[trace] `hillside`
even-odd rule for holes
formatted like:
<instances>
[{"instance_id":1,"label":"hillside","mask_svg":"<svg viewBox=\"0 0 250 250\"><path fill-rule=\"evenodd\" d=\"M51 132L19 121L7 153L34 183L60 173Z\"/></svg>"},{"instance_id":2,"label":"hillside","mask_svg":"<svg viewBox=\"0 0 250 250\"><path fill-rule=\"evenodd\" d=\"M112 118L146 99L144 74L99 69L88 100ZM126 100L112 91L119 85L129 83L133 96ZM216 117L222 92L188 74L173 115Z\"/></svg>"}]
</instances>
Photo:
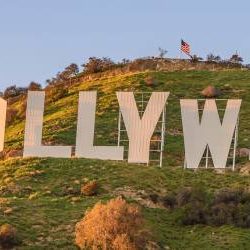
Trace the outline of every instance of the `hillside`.
<instances>
[{"instance_id":1,"label":"hillside","mask_svg":"<svg viewBox=\"0 0 250 250\"><path fill-rule=\"evenodd\" d=\"M125 162L105 162L96 160L76 159L25 159L17 158L1 160L0 174L1 192L0 206L1 212L0 223L10 223L16 227L22 241L20 249L77 249L74 245L74 227L76 223L83 215L86 209L93 206L99 199L104 201L123 193L129 201L143 204L138 197L141 192L147 196L154 194L162 196L179 188L184 187L201 186L208 192L213 193L222 188L250 188L250 176L242 176L237 171L218 174L210 170L195 171L183 170L184 151L180 115L179 98L201 98L200 91L211 83L222 90L221 98L238 98L243 99L240 118L239 148L249 147L250 131L248 127L250 123L250 71L238 70L222 71L200 71L196 70L167 72L151 71L96 78L72 85L64 95L57 100L51 101L51 95L47 95L45 111L43 136L44 144L75 145L78 97L78 92L86 90L98 90L98 100L95 143L99 145L112 145L117 143L117 131L118 105L115 94L116 91L170 91L167 109L167 131L163 167L154 166L132 165ZM250 249L250 233L249 229L229 225L217 226L206 226L202 225L184 226L179 223L180 209L170 210L160 207L155 207L144 205L142 207L147 227L152 233L153 240L163 249L167 246L172 249ZM7 126L5 147L5 151L21 150L23 145L24 125L24 118L19 118ZM83 197L80 193L80 184L87 180L95 180L100 184L100 193L94 197ZM23 108L25 98L11 104L9 108L18 110ZM247 158L237 158L237 166L245 165ZM148 78L153 79L151 84L147 84Z\"/></svg>"}]
</instances>

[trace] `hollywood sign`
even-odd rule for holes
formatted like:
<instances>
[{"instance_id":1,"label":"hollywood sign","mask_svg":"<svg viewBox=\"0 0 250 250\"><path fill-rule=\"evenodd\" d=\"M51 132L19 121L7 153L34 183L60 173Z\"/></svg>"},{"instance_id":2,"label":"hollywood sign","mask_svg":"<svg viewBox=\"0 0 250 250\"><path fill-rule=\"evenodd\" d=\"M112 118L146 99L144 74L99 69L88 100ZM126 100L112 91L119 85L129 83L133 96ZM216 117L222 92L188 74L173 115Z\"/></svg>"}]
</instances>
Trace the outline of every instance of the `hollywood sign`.
<instances>
[{"instance_id":1,"label":"hollywood sign","mask_svg":"<svg viewBox=\"0 0 250 250\"><path fill-rule=\"evenodd\" d=\"M228 156L239 114L241 104L241 100L228 100L224 115L223 122L221 122L215 100L206 100L201 121L199 120L198 100L188 99L180 99L185 151L185 159L187 168L196 168L198 167L206 148L208 145L215 168L225 168L227 163ZM148 102L142 117L140 117L133 92L117 92L116 94L123 119L126 129L129 141L128 163L149 163L150 141L158 121L166 104L170 92L153 92ZM82 158L109 160L124 160L124 146L96 146L93 144L94 140L95 118L97 93L94 91L84 91L79 93L78 117L77 128L75 157ZM42 91L28 91L26 118L23 157L47 157L70 158L72 154L72 146L48 146L42 145L42 135L45 93ZM3 151L7 102L0 98L0 151Z\"/></svg>"}]
</instances>

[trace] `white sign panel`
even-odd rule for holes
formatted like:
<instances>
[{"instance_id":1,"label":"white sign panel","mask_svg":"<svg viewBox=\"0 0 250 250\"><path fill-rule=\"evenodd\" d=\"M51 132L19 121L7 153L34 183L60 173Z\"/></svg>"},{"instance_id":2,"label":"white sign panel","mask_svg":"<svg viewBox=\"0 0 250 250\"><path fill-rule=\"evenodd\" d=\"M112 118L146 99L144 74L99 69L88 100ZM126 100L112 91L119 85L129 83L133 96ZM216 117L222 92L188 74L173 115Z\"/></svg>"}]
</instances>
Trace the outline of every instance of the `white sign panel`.
<instances>
[{"instance_id":1,"label":"white sign panel","mask_svg":"<svg viewBox=\"0 0 250 250\"><path fill-rule=\"evenodd\" d=\"M239 114L241 104L241 100L228 100L222 124L221 123L215 100L206 100L201 121L199 123L198 100L180 100L184 137L185 153L185 157L187 168L198 168L200 162L206 147L208 145L215 168L225 168L234 132Z\"/></svg>"},{"instance_id":2,"label":"white sign panel","mask_svg":"<svg viewBox=\"0 0 250 250\"><path fill-rule=\"evenodd\" d=\"M4 148L4 144L5 130L6 117L7 103L4 99L0 98L0 152L2 152Z\"/></svg>"},{"instance_id":3,"label":"white sign panel","mask_svg":"<svg viewBox=\"0 0 250 250\"><path fill-rule=\"evenodd\" d=\"M72 147L68 146L42 146L42 138L43 118L44 110L45 92L39 91L29 91L28 94L27 106L26 115L25 136L24 143L24 150L23 157L51 157L66 158L70 158L71 156Z\"/></svg>"},{"instance_id":4,"label":"white sign panel","mask_svg":"<svg viewBox=\"0 0 250 250\"><path fill-rule=\"evenodd\" d=\"M117 96L119 103L120 108L129 139L128 163L149 163L149 156L150 140L152 136L158 121L162 113L168 97L170 92L153 92L148 103L145 111L142 118L140 117L134 96L133 92L117 92Z\"/></svg>"},{"instance_id":5,"label":"white sign panel","mask_svg":"<svg viewBox=\"0 0 250 250\"><path fill-rule=\"evenodd\" d=\"M86 91L84 92L80 92L79 96L78 115L77 133L76 142L76 157L81 157L94 159L111 160L123 160L124 147L120 146L93 146L94 138L95 119L96 107L96 99L97 95L96 91Z\"/></svg>"}]
</instances>

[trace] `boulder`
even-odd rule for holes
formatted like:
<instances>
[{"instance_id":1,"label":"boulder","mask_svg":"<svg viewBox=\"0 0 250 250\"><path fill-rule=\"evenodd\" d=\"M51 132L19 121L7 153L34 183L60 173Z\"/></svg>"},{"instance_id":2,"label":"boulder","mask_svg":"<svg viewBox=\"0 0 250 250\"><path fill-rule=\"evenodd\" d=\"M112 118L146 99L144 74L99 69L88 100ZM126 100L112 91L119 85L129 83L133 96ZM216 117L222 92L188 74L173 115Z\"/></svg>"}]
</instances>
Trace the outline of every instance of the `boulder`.
<instances>
[{"instance_id":1,"label":"boulder","mask_svg":"<svg viewBox=\"0 0 250 250\"><path fill-rule=\"evenodd\" d=\"M204 97L208 98L212 98L217 97L221 94L221 91L213 86L210 85L206 87L201 93Z\"/></svg>"},{"instance_id":2,"label":"boulder","mask_svg":"<svg viewBox=\"0 0 250 250\"><path fill-rule=\"evenodd\" d=\"M250 150L247 148L240 148L239 151L239 156L242 157L249 157Z\"/></svg>"},{"instance_id":3,"label":"boulder","mask_svg":"<svg viewBox=\"0 0 250 250\"><path fill-rule=\"evenodd\" d=\"M144 79L146 85L151 86L155 85L156 84L156 80L151 76L149 76Z\"/></svg>"}]
</instances>

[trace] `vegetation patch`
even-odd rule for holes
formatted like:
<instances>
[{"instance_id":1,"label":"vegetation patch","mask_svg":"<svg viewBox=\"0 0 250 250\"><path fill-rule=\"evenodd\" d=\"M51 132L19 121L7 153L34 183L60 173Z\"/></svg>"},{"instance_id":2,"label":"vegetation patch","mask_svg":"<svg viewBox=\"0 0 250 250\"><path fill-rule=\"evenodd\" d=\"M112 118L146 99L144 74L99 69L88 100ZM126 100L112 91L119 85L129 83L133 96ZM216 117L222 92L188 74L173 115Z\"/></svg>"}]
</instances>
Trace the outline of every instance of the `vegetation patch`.
<instances>
[{"instance_id":1,"label":"vegetation patch","mask_svg":"<svg viewBox=\"0 0 250 250\"><path fill-rule=\"evenodd\" d=\"M106 204L98 203L90 210L86 212L85 216L76 226L76 244L82 249L90 248L95 249L107 249L114 250L127 249L131 250L140 249L145 249L145 240L142 234L143 218L138 207L129 204L121 198L118 198L111 200Z\"/></svg>"}]
</instances>

